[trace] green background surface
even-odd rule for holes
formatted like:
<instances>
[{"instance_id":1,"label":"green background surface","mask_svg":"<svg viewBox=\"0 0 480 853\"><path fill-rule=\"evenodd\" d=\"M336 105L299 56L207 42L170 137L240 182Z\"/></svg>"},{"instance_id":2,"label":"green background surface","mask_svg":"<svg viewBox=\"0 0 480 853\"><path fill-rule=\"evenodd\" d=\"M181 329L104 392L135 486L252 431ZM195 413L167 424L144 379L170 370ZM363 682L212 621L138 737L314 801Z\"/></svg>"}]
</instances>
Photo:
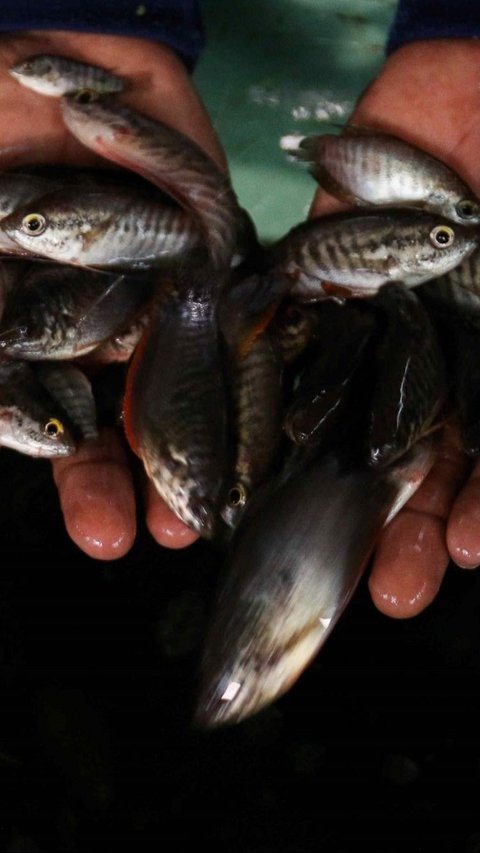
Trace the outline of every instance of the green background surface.
<instances>
[{"instance_id":1,"label":"green background surface","mask_svg":"<svg viewBox=\"0 0 480 853\"><path fill-rule=\"evenodd\" d=\"M241 203L251 214L262 240L276 239L307 215L315 186L306 168L292 161L281 145L285 137L322 132L335 132L348 116L356 100L383 63L385 39L396 5L396 0L204 0L203 7L207 38L207 47L195 72L194 79L224 146L229 160L233 183Z\"/></svg>"}]
</instances>

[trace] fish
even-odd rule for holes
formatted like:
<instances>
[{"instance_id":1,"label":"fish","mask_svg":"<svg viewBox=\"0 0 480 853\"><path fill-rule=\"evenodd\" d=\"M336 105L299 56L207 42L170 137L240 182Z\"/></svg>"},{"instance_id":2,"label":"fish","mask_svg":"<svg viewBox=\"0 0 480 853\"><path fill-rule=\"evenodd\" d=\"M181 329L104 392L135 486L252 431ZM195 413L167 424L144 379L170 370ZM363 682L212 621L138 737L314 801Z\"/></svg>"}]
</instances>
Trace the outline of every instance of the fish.
<instances>
[{"instance_id":1,"label":"fish","mask_svg":"<svg viewBox=\"0 0 480 853\"><path fill-rule=\"evenodd\" d=\"M434 428L448 397L448 386L446 362L436 327L425 307L414 291L409 290L401 284L386 285L371 302L380 313L379 331L374 358L374 385L367 434L367 450L369 463L374 466L388 465L403 454L430 429Z\"/></svg>"},{"instance_id":2,"label":"fish","mask_svg":"<svg viewBox=\"0 0 480 853\"><path fill-rule=\"evenodd\" d=\"M193 219L176 205L160 203L160 199L150 199L142 192L135 194L131 188L125 191L120 187L99 191L81 190L77 187L68 187L35 199L33 203L18 207L1 221L2 230L9 240L26 252L61 263L99 269L131 270L170 265L186 257L197 258L204 254L201 234Z\"/></svg>"},{"instance_id":3,"label":"fish","mask_svg":"<svg viewBox=\"0 0 480 853\"><path fill-rule=\"evenodd\" d=\"M7 294L3 315L0 322L0 354L28 360L51 359L67 360L85 355L116 333L125 331L139 315L143 313L153 293L153 284L149 275L108 274L59 264L32 264L20 283Z\"/></svg>"},{"instance_id":4,"label":"fish","mask_svg":"<svg viewBox=\"0 0 480 853\"><path fill-rule=\"evenodd\" d=\"M470 277L470 270L465 266L460 276L449 274L422 285L418 290L418 295L436 326L445 360L451 405L458 423L463 450L469 457L476 458L480 453L480 357L480 292L468 284L465 286L461 283Z\"/></svg>"},{"instance_id":5,"label":"fish","mask_svg":"<svg viewBox=\"0 0 480 853\"><path fill-rule=\"evenodd\" d=\"M45 458L56 458L74 455L77 449L77 443L65 412L46 391L35 374L29 363L12 359L0 361L0 445L30 456Z\"/></svg>"},{"instance_id":6,"label":"fish","mask_svg":"<svg viewBox=\"0 0 480 853\"><path fill-rule=\"evenodd\" d=\"M256 494L242 518L231 540L212 609L199 670L193 722L197 728L208 729L245 720L277 700L291 688L331 634L360 581L384 524L416 490L430 469L436 456L436 440L431 437L415 444L396 466L377 471L349 454L348 445L341 445L325 454L316 455L303 451L287 477L283 471Z\"/></svg>"},{"instance_id":7,"label":"fish","mask_svg":"<svg viewBox=\"0 0 480 853\"><path fill-rule=\"evenodd\" d=\"M240 206L229 177L192 139L167 125L120 105L108 96L81 97L74 94L61 97L61 112L66 126L77 139L102 157L139 174L164 191L194 216L201 230L213 264L218 267L235 265L239 262L238 253L244 234L251 236L251 221L246 226L246 213ZM250 245L241 252L248 255Z\"/></svg>"},{"instance_id":8,"label":"fish","mask_svg":"<svg viewBox=\"0 0 480 853\"><path fill-rule=\"evenodd\" d=\"M365 403L369 398L368 388L371 384L364 375L369 369L365 366L367 354L376 331L376 319L372 310L365 310L363 305L353 300L340 305L334 302L323 302L318 306L317 331L318 339L315 346L310 349L296 378L295 386L284 414L283 427L287 436L297 445L313 447L326 447L331 436L336 434L343 419L349 417L350 408L366 408Z\"/></svg>"},{"instance_id":9,"label":"fish","mask_svg":"<svg viewBox=\"0 0 480 853\"><path fill-rule=\"evenodd\" d=\"M459 226L439 216L421 211L386 208L376 212L372 207L318 217L296 225L270 248L272 268L292 277L291 297L309 301L331 298L372 297L385 283L399 281L412 288L428 280L444 274L463 261L477 248L480 234L477 226Z\"/></svg>"},{"instance_id":10,"label":"fish","mask_svg":"<svg viewBox=\"0 0 480 853\"><path fill-rule=\"evenodd\" d=\"M48 54L36 54L28 57L9 68L8 73L23 86L45 96L57 98L69 93L87 90L102 93L113 93L123 91L125 87L124 79L102 67L84 63L64 56Z\"/></svg>"},{"instance_id":11,"label":"fish","mask_svg":"<svg viewBox=\"0 0 480 853\"><path fill-rule=\"evenodd\" d=\"M229 391L229 406L233 465L226 486L227 493L220 513L230 530L235 527L253 491L268 474L274 462L282 440L282 419L284 362L276 337L271 333L272 321L291 284L286 277L265 272L244 276L237 276L221 294L218 309L218 325L224 345L226 379Z\"/></svg>"},{"instance_id":12,"label":"fish","mask_svg":"<svg viewBox=\"0 0 480 853\"><path fill-rule=\"evenodd\" d=\"M35 363L34 368L35 374L54 401L58 403L67 414L73 431L79 435L85 441L98 439L98 433L96 404L90 381L82 370L70 362L56 362L40 361Z\"/></svg>"},{"instance_id":13,"label":"fish","mask_svg":"<svg viewBox=\"0 0 480 853\"><path fill-rule=\"evenodd\" d=\"M311 163L311 172L319 184L331 194L351 204L357 205L394 206L404 205L421 208L461 224L480 223L480 201L458 174L443 162L420 148L396 136L371 129L347 126L341 135L323 134L304 137L297 148L289 152L299 160L305 160Z\"/></svg>"},{"instance_id":14,"label":"fish","mask_svg":"<svg viewBox=\"0 0 480 853\"><path fill-rule=\"evenodd\" d=\"M246 355L231 353L226 366L227 380L230 391L230 412L232 425L234 453L233 469L227 481L227 493L225 502L220 512L229 529L235 528L244 509L258 485L268 476L276 459L282 439L283 379L283 361L268 327L255 340Z\"/></svg>"},{"instance_id":15,"label":"fish","mask_svg":"<svg viewBox=\"0 0 480 853\"><path fill-rule=\"evenodd\" d=\"M194 269L179 267L168 288L164 289L152 308L148 325L129 365L123 408L123 424L127 441L132 450L141 459L145 471L158 493L181 520L205 539L211 539L216 535L221 519L218 512L218 503L228 468L227 391L217 321L218 294L228 283L230 270L218 270L208 264Z\"/></svg>"}]
</instances>

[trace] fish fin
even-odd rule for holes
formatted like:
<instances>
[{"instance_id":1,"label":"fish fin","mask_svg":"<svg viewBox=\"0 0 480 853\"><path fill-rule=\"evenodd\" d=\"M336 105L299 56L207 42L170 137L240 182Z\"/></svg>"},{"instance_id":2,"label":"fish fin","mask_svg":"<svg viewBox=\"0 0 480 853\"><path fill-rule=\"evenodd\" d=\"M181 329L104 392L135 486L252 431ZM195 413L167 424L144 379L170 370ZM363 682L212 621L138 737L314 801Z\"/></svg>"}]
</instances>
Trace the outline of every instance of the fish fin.
<instances>
[{"instance_id":1,"label":"fish fin","mask_svg":"<svg viewBox=\"0 0 480 853\"><path fill-rule=\"evenodd\" d=\"M322 279L321 283L321 287L325 295L338 301L343 302L347 299L355 295L353 289L346 285L339 285L338 283Z\"/></svg>"},{"instance_id":2,"label":"fish fin","mask_svg":"<svg viewBox=\"0 0 480 853\"><path fill-rule=\"evenodd\" d=\"M310 170L312 175L320 186L329 194L337 198L341 201L345 202L354 206L365 205L367 202L361 197L348 191L342 184L335 179L325 167L314 162Z\"/></svg>"},{"instance_id":3,"label":"fish fin","mask_svg":"<svg viewBox=\"0 0 480 853\"><path fill-rule=\"evenodd\" d=\"M239 348L239 357L242 359L247 357L253 347L256 340L267 328L274 316L278 307L278 303L270 305L264 313L259 319L258 323L253 327L249 329L248 333L240 343Z\"/></svg>"}]
</instances>

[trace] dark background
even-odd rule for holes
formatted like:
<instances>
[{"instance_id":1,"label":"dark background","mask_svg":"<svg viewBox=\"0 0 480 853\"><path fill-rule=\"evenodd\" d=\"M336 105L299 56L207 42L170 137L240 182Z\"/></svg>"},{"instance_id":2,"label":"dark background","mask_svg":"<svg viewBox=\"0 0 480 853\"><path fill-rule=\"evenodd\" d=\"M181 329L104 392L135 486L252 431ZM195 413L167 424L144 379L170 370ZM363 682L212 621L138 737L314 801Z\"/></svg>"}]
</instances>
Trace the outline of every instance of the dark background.
<instances>
[{"instance_id":1,"label":"dark background","mask_svg":"<svg viewBox=\"0 0 480 853\"><path fill-rule=\"evenodd\" d=\"M208 732L195 731L191 726L197 669L215 583L221 570L221 556L202 541L183 551L170 552L155 544L139 520L140 534L131 554L113 563L99 563L86 557L67 539L48 463L1 450L0 473L3 491L0 537L4 547L0 583L0 776L1 806L0 849L7 851L81 851L103 847L117 851L203 847L250 853L382 851L480 852L478 697L480 573L450 568L438 598L421 616L400 622L383 617L373 606L363 584L323 649L289 693L268 709L240 725Z\"/></svg>"}]
</instances>

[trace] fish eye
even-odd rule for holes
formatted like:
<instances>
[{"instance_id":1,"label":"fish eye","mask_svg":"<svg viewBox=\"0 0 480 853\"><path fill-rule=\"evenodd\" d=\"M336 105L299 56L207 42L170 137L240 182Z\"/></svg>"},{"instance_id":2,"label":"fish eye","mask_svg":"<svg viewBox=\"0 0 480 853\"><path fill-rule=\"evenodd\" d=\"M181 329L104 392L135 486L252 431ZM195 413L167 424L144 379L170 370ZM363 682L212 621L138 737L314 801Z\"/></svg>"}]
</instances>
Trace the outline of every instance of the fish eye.
<instances>
[{"instance_id":1,"label":"fish eye","mask_svg":"<svg viewBox=\"0 0 480 853\"><path fill-rule=\"evenodd\" d=\"M455 233L452 227L441 225L433 228L429 235L432 245L436 248L442 249L450 247L454 243Z\"/></svg>"},{"instance_id":2,"label":"fish eye","mask_svg":"<svg viewBox=\"0 0 480 853\"><path fill-rule=\"evenodd\" d=\"M74 94L73 99L81 105L87 105L93 102L98 99L98 94L92 90L87 88L78 90Z\"/></svg>"},{"instance_id":3,"label":"fish eye","mask_svg":"<svg viewBox=\"0 0 480 853\"><path fill-rule=\"evenodd\" d=\"M229 491L228 496L228 502L231 507L242 507L245 505L248 496L247 491L244 486L240 483L233 486Z\"/></svg>"},{"instance_id":4,"label":"fish eye","mask_svg":"<svg viewBox=\"0 0 480 853\"><path fill-rule=\"evenodd\" d=\"M57 438L64 432L64 428L63 423L59 420L55 418L51 418L45 425L44 429L44 433L49 437L53 438Z\"/></svg>"},{"instance_id":5,"label":"fish eye","mask_svg":"<svg viewBox=\"0 0 480 853\"><path fill-rule=\"evenodd\" d=\"M47 223L46 218L42 214L36 213L29 213L22 220L21 226L23 231L28 234L35 235L41 234L45 230Z\"/></svg>"},{"instance_id":6,"label":"fish eye","mask_svg":"<svg viewBox=\"0 0 480 853\"><path fill-rule=\"evenodd\" d=\"M470 199L462 199L456 206L456 212L461 218L468 219L478 215L479 211L479 207L477 203Z\"/></svg>"}]
</instances>

